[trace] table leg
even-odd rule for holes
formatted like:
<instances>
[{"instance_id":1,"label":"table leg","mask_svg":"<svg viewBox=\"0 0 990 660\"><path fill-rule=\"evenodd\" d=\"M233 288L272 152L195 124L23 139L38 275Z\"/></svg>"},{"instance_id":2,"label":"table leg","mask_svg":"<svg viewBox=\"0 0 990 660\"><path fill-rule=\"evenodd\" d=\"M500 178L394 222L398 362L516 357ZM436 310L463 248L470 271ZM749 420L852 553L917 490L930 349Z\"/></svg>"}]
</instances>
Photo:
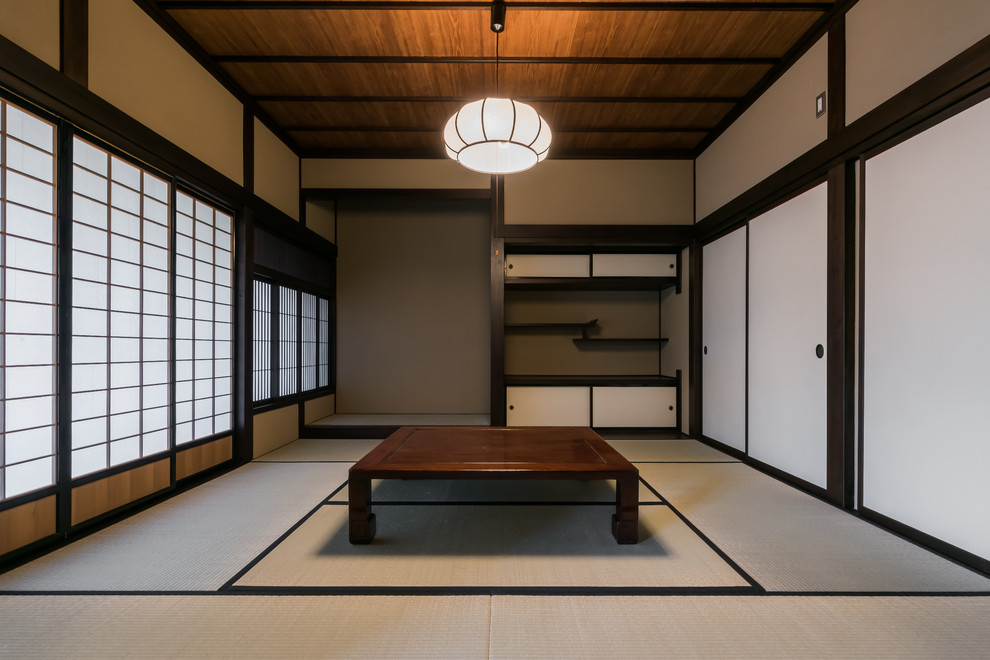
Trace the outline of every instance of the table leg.
<instances>
[{"instance_id":1,"label":"table leg","mask_svg":"<svg viewBox=\"0 0 990 660\"><path fill-rule=\"evenodd\" d=\"M371 479L367 477L357 476L350 474L348 484L349 534L349 541L353 544L366 544L372 541L376 532L376 523L375 516L372 512L371 501Z\"/></svg>"},{"instance_id":2,"label":"table leg","mask_svg":"<svg viewBox=\"0 0 990 660\"><path fill-rule=\"evenodd\" d=\"M616 513L612 518L612 532L618 544L638 544L639 527L638 522L638 474L633 476L616 480Z\"/></svg>"}]
</instances>

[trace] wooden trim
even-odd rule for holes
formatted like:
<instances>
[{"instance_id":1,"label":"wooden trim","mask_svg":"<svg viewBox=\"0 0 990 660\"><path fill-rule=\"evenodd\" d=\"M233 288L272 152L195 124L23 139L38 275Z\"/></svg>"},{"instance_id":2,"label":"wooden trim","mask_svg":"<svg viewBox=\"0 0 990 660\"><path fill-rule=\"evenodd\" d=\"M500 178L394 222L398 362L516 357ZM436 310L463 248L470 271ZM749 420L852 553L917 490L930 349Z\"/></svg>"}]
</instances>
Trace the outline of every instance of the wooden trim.
<instances>
[{"instance_id":1,"label":"wooden trim","mask_svg":"<svg viewBox=\"0 0 990 660\"><path fill-rule=\"evenodd\" d=\"M16 507L0 511L0 556L4 555L56 534L56 496L50 496L31 501Z\"/></svg>"},{"instance_id":2,"label":"wooden trim","mask_svg":"<svg viewBox=\"0 0 990 660\"><path fill-rule=\"evenodd\" d=\"M71 523L75 526L170 487L171 458L164 458L155 462L72 488L72 507Z\"/></svg>"},{"instance_id":3,"label":"wooden trim","mask_svg":"<svg viewBox=\"0 0 990 660\"><path fill-rule=\"evenodd\" d=\"M846 43L845 14L840 14L829 27L827 36L828 60L826 109L828 126L827 133L830 137L836 135L845 128L846 118Z\"/></svg>"},{"instance_id":4,"label":"wooden trim","mask_svg":"<svg viewBox=\"0 0 990 660\"><path fill-rule=\"evenodd\" d=\"M701 65L751 66L771 66L781 62L780 58L766 57L575 57L512 57L472 56L360 56L338 55L223 55L211 57L215 63L267 63L366 64L496 64L546 64L635 65L658 66Z\"/></svg>"},{"instance_id":5,"label":"wooden trim","mask_svg":"<svg viewBox=\"0 0 990 660\"><path fill-rule=\"evenodd\" d=\"M60 44L60 70L66 77L84 87L88 87L89 41L88 36L89 0L60 0L61 37Z\"/></svg>"},{"instance_id":6,"label":"wooden trim","mask_svg":"<svg viewBox=\"0 0 990 660\"><path fill-rule=\"evenodd\" d=\"M269 102L309 102L332 103L463 103L477 99L472 96L383 96L313 95L260 95L253 98L260 103ZM667 96L633 97L599 96L522 96L513 98L518 101L529 103L554 103L558 102L577 103L703 103L736 103L742 101L744 97L726 96L693 96L689 97Z\"/></svg>"},{"instance_id":7,"label":"wooden trim","mask_svg":"<svg viewBox=\"0 0 990 660\"><path fill-rule=\"evenodd\" d=\"M688 434L693 437L701 437L703 370L702 354L703 304L703 249L701 243L693 242L689 248L689 372L688 380L689 416Z\"/></svg>"},{"instance_id":8,"label":"wooden trim","mask_svg":"<svg viewBox=\"0 0 990 660\"><path fill-rule=\"evenodd\" d=\"M819 177L829 168L877 147L939 118L961 111L965 104L990 86L990 37L987 37L820 144L807 152L706 217L697 223L698 239L704 241L735 223L743 216L780 195L800 189Z\"/></svg>"},{"instance_id":9,"label":"wooden trim","mask_svg":"<svg viewBox=\"0 0 990 660\"><path fill-rule=\"evenodd\" d=\"M352 148L304 148L299 151L300 158L378 159L435 159L444 160L449 159L439 144L436 148L372 148L368 149ZM631 149L571 149L567 150L555 149L549 160L689 160L695 157L697 150L693 149L659 149L653 150Z\"/></svg>"},{"instance_id":10,"label":"wooden trim","mask_svg":"<svg viewBox=\"0 0 990 660\"><path fill-rule=\"evenodd\" d=\"M279 2L256 0L162 0L156 3L165 11L185 9L206 10L330 10L337 9L364 10L463 9L467 10L488 9L492 2L481 0L371 0L367 1L329 0L286 0ZM604 11L687 11L697 12L726 11L828 11L833 5L829 2L706 2L674 1L668 2L574 1L554 2L534 0L521 0L512 4L513 9Z\"/></svg>"},{"instance_id":11,"label":"wooden trim","mask_svg":"<svg viewBox=\"0 0 990 660\"><path fill-rule=\"evenodd\" d=\"M388 199L411 200L483 200L492 199L493 193L489 188L479 189L426 189L368 188L364 189L350 188L346 189L324 188L302 188L303 201L377 200Z\"/></svg>"},{"instance_id":12,"label":"wooden trim","mask_svg":"<svg viewBox=\"0 0 990 660\"><path fill-rule=\"evenodd\" d=\"M245 191L253 194L255 191L255 145L254 114L245 106L243 113L243 186Z\"/></svg>"},{"instance_id":13,"label":"wooden trim","mask_svg":"<svg viewBox=\"0 0 990 660\"><path fill-rule=\"evenodd\" d=\"M233 454L238 465L250 462L254 456L253 437L253 324L254 295L253 282L254 260L254 212L248 207L235 215L235 254L234 347L233 430L236 441Z\"/></svg>"},{"instance_id":14,"label":"wooden trim","mask_svg":"<svg viewBox=\"0 0 990 660\"><path fill-rule=\"evenodd\" d=\"M233 458L232 436L228 436L187 449L178 449L176 453L176 482L221 464Z\"/></svg>"},{"instance_id":15,"label":"wooden trim","mask_svg":"<svg viewBox=\"0 0 990 660\"><path fill-rule=\"evenodd\" d=\"M584 134L642 133L654 134L677 133L706 133L713 128L709 126L635 126L631 127L554 127L553 134ZM347 133L351 132L366 133L436 133L436 126L385 126L381 125L349 126L323 124L321 125L289 125L284 127L288 131L331 133Z\"/></svg>"},{"instance_id":16,"label":"wooden trim","mask_svg":"<svg viewBox=\"0 0 990 660\"><path fill-rule=\"evenodd\" d=\"M506 422L505 361L504 335L505 301L504 273L505 243L501 236L504 223L504 176L491 175L491 264L490 271L491 291L490 334L491 338L490 381L490 409L489 418L491 426L504 426Z\"/></svg>"},{"instance_id":17,"label":"wooden trim","mask_svg":"<svg viewBox=\"0 0 990 660\"><path fill-rule=\"evenodd\" d=\"M857 407L858 413L856 423L856 486L855 509L863 511L863 497L864 471L863 459L865 447L863 438L865 423L864 407L865 401L865 293L866 289L865 266L866 184L866 160L861 158L859 176L859 202L858 206L859 224L857 235L858 245L858 253L857 266L859 275L857 312L858 316L857 337L858 349L856 355L859 367L857 371Z\"/></svg>"},{"instance_id":18,"label":"wooden trim","mask_svg":"<svg viewBox=\"0 0 990 660\"><path fill-rule=\"evenodd\" d=\"M854 160L831 168L828 176L827 281L827 365L826 405L827 467L826 487L830 502L845 508L853 508L854 472L854 413L855 373L854 350L855 315L855 183Z\"/></svg>"},{"instance_id":19,"label":"wooden trim","mask_svg":"<svg viewBox=\"0 0 990 660\"><path fill-rule=\"evenodd\" d=\"M501 226L502 237L514 243L519 243L529 240L551 239L559 244L596 243L614 244L619 243L639 244L643 243L679 247L690 245L693 239L694 231L693 225L524 225L509 224Z\"/></svg>"}]
</instances>

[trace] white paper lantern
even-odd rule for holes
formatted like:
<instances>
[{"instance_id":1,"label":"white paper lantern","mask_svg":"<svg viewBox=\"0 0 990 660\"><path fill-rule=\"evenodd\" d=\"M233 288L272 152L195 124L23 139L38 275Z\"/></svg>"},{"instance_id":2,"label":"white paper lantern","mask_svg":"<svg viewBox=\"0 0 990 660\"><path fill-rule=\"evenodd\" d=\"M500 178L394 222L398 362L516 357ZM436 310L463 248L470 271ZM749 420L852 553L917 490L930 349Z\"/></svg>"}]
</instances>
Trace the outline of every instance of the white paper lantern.
<instances>
[{"instance_id":1,"label":"white paper lantern","mask_svg":"<svg viewBox=\"0 0 990 660\"><path fill-rule=\"evenodd\" d=\"M545 120L529 105L509 99L499 98L487 98L466 104L448 120L444 132L444 142L449 156L471 170L491 174L506 174L524 171L546 158L551 141L551 131Z\"/></svg>"}]
</instances>

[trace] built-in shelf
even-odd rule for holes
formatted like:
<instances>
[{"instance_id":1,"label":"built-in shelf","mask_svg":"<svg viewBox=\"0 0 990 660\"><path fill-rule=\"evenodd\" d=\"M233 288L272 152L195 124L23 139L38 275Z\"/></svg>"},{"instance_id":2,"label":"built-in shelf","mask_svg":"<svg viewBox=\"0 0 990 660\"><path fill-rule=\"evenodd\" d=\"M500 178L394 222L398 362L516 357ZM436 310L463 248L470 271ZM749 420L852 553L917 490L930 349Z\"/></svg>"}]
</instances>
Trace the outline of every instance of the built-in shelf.
<instances>
[{"instance_id":1,"label":"built-in shelf","mask_svg":"<svg viewBox=\"0 0 990 660\"><path fill-rule=\"evenodd\" d=\"M658 348L662 348L669 340L666 338L629 338L607 337L582 337L571 340L579 347L601 347L627 345L642 344L656 344Z\"/></svg>"},{"instance_id":2,"label":"built-in shelf","mask_svg":"<svg viewBox=\"0 0 990 660\"><path fill-rule=\"evenodd\" d=\"M678 277L600 277L578 278L518 278L506 277L505 282L505 288L509 290L588 290L613 291L662 290L678 286Z\"/></svg>"},{"instance_id":3,"label":"built-in shelf","mask_svg":"<svg viewBox=\"0 0 990 660\"><path fill-rule=\"evenodd\" d=\"M654 375L505 375L504 380L506 386L564 386L569 385L584 386L677 386L677 377Z\"/></svg>"}]
</instances>

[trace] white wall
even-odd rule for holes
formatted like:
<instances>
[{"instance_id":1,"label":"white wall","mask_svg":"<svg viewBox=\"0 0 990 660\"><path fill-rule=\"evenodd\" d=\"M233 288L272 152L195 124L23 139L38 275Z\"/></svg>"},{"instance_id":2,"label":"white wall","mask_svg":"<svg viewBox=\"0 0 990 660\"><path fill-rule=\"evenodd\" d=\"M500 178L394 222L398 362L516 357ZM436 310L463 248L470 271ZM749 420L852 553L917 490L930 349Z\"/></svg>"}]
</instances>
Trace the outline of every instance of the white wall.
<instances>
[{"instance_id":1,"label":"white wall","mask_svg":"<svg viewBox=\"0 0 990 660\"><path fill-rule=\"evenodd\" d=\"M986 101L867 161L865 195L863 504L868 508L990 560L990 488L986 467L990 464L990 342L990 261L987 257L990 234L990 101Z\"/></svg>"},{"instance_id":2,"label":"white wall","mask_svg":"<svg viewBox=\"0 0 990 660\"><path fill-rule=\"evenodd\" d=\"M89 2L89 88L95 93L237 183L243 183L243 106L133 2L103 0Z\"/></svg>"},{"instance_id":3,"label":"white wall","mask_svg":"<svg viewBox=\"0 0 990 660\"><path fill-rule=\"evenodd\" d=\"M697 188L697 205L696 220L702 219L826 139L827 135L827 114L817 119L815 99L827 87L828 69L827 39L823 37L706 150L698 158L696 164Z\"/></svg>"},{"instance_id":4,"label":"white wall","mask_svg":"<svg viewBox=\"0 0 990 660\"><path fill-rule=\"evenodd\" d=\"M693 170L691 161L608 161L547 160L528 171L505 177L505 224L558 224L562 225L617 224L643 225L691 224L693 216Z\"/></svg>"},{"instance_id":5,"label":"white wall","mask_svg":"<svg viewBox=\"0 0 990 660\"><path fill-rule=\"evenodd\" d=\"M260 120L254 119L254 187L257 195L296 220L300 219L299 206L300 172L299 158L273 133Z\"/></svg>"},{"instance_id":6,"label":"white wall","mask_svg":"<svg viewBox=\"0 0 990 660\"><path fill-rule=\"evenodd\" d=\"M302 159L302 188L385 188L438 189L490 189L492 177L468 170L451 159L436 160L396 159L392 160L374 159Z\"/></svg>"},{"instance_id":7,"label":"white wall","mask_svg":"<svg viewBox=\"0 0 990 660\"><path fill-rule=\"evenodd\" d=\"M860 0L849 11L846 18L847 78L846 120L851 123L980 40L990 35L990 2L982 0Z\"/></svg>"},{"instance_id":8,"label":"white wall","mask_svg":"<svg viewBox=\"0 0 990 660\"><path fill-rule=\"evenodd\" d=\"M52 67L58 70L60 63L60 0L0 0L0 34L14 43L23 48Z\"/></svg>"}]
</instances>

